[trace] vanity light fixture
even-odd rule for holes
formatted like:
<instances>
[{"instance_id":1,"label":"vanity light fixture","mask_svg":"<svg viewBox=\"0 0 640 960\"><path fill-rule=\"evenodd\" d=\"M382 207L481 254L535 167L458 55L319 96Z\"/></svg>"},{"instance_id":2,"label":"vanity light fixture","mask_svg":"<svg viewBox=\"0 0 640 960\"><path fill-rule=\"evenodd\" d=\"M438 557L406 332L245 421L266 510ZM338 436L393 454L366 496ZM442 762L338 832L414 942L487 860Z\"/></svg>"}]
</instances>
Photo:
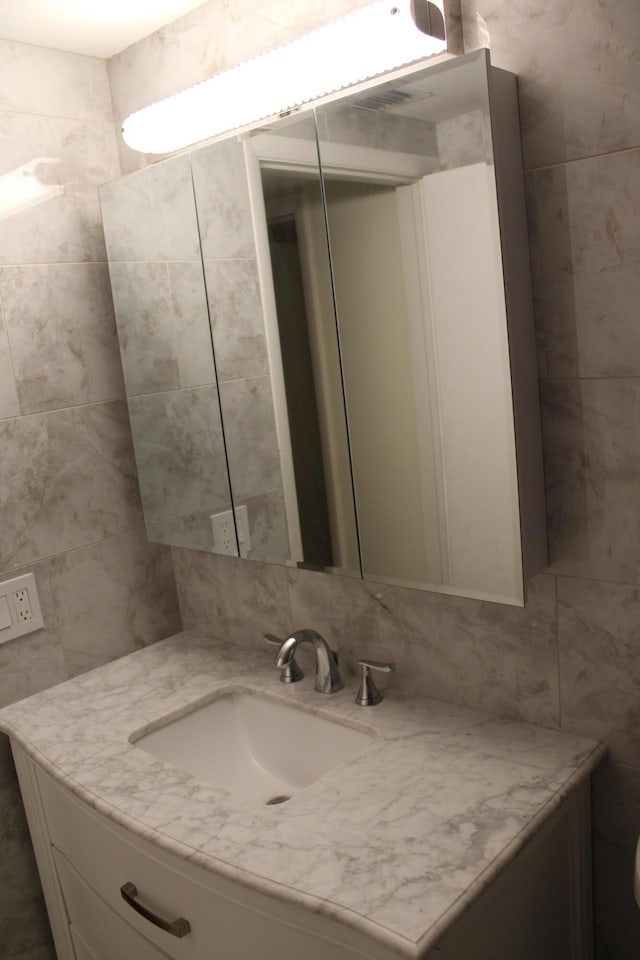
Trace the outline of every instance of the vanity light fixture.
<instances>
[{"instance_id":1,"label":"vanity light fixture","mask_svg":"<svg viewBox=\"0 0 640 960\"><path fill-rule=\"evenodd\" d=\"M285 115L299 107L376 76L446 51L443 0L382 0L335 20L282 46L233 67L181 92L131 114L123 123L123 138L131 149L147 153L169 153L232 130L269 118Z\"/></svg>"}]
</instances>

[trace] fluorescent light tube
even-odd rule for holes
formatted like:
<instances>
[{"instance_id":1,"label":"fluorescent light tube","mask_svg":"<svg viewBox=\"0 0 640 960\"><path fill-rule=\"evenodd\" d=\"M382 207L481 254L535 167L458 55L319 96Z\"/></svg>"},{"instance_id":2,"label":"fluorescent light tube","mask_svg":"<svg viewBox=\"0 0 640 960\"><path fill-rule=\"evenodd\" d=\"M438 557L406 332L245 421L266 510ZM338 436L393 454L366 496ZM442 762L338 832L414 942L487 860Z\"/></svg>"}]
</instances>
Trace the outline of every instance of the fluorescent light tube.
<instances>
[{"instance_id":1,"label":"fluorescent light tube","mask_svg":"<svg viewBox=\"0 0 640 960\"><path fill-rule=\"evenodd\" d=\"M147 153L168 153L221 134L286 112L376 76L445 51L443 0L382 0L329 23L282 46L243 63L170 97L137 111L123 122L123 139L132 149ZM430 29L439 34L433 37L422 29Z\"/></svg>"}]
</instances>

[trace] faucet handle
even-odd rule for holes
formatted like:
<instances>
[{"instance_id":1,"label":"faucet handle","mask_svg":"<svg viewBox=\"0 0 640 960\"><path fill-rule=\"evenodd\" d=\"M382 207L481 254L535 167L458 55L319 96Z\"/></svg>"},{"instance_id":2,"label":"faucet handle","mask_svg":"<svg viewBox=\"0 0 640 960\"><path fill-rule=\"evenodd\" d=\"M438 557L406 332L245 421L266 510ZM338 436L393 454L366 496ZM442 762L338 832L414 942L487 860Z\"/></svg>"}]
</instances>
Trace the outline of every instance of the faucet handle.
<instances>
[{"instance_id":1,"label":"faucet handle","mask_svg":"<svg viewBox=\"0 0 640 960\"><path fill-rule=\"evenodd\" d=\"M381 662L368 659L363 659L357 662L362 669L362 675L359 690L355 702L362 706L371 706L377 704L384 698L377 688L370 674L371 670L387 673L391 672L395 670L395 663L391 662Z\"/></svg>"},{"instance_id":2,"label":"faucet handle","mask_svg":"<svg viewBox=\"0 0 640 960\"><path fill-rule=\"evenodd\" d=\"M294 656L291 661L281 668L280 681L284 683L294 683L303 679L304 674L298 665ZM264 635L264 640L268 645L278 647L278 653L284 641L280 638L272 634L268 633Z\"/></svg>"}]
</instances>

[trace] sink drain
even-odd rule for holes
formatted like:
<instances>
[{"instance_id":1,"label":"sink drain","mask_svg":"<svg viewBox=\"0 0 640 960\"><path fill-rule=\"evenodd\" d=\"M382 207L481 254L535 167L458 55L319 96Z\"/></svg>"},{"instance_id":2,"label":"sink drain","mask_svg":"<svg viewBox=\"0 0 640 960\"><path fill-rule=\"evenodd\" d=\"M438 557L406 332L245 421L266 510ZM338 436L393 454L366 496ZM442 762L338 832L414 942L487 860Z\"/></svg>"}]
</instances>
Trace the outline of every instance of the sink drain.
<instances>
[{"instance_id":1,"label":"sink drain","mask_svg":"<svg viewBox=\"0 0 640 960\"><path fill-rule=\"evenodd\" d=\"M290 799L290 795L275 795L275 796L266 801L266 805L275 805L283 803Z\"/></svg>"}]
</instances>

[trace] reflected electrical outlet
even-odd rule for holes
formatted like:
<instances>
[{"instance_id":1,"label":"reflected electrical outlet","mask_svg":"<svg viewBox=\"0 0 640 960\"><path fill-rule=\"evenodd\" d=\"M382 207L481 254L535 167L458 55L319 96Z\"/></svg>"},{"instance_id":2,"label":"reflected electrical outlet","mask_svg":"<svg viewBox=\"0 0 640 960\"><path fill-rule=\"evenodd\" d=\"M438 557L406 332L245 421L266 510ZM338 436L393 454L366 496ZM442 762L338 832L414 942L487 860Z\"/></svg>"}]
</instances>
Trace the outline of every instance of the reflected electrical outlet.
<instances>
[{"instance_id":1,"label":"reflected electrical outlet","mask_svg":"<svg viewBox=\"0 0 640 960\"><path fill-rule=\"evenodd\" d=\"M235 527L234 523L234 513L231 509L210 516L212 530L214 551L225 555L238 556L238 546L242 557L246 557L251 549L251 541L249 529L248 512L246 505L241 505L235 508Z\"/></svg>"}]
</instances>

